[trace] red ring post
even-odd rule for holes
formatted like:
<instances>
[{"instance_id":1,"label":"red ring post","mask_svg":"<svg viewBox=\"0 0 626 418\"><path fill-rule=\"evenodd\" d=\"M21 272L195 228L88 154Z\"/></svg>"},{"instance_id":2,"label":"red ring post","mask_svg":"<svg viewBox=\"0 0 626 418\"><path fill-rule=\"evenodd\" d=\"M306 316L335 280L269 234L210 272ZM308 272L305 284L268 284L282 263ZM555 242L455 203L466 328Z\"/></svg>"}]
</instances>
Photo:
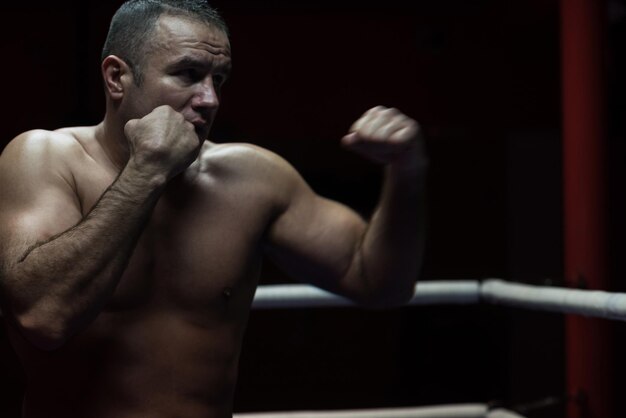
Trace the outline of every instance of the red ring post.
<instances>
[{"instance_id":1,"label":"red ring post","mask_svg":"<svg viewBox=\"0 0 626 418\"><path fill-rule=\"evenodd\" d=\"M606 195L605 153L607 140L606 115L605 66L607 7L605 0L560 0L561 33L563 162L564 198L564 249L565 275L568 283L576 287L582 282L590 289L608 290L607 268ZM567 388L569 395L582 395L581 403L569 403L567 417L572 418L607 418L613 416L611 370L610 321L568 315L565 326Z\"/></svg>"}]
</instances>

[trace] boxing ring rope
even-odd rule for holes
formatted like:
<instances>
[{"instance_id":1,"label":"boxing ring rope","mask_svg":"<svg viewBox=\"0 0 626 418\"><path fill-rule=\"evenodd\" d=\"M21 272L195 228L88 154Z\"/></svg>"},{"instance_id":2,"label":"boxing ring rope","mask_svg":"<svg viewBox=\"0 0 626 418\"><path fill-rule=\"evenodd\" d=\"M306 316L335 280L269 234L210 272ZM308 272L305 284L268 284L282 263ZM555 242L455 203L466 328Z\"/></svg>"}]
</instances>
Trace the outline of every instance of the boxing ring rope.
<instances>
[{"instance_id":1,"label":"boxing ring rope","mask_svg":"<svg viewBox=\"0 0 626 418\"><path fill-rule=\"evenodd\" d=\"M619 293L543 286L514 283L499 279L488 279L481 281L432 281L418 282L415 287L415 293L408 305L459 304L473 304L484 302L530 309L564 313L619 320L626 320L626 293ZM254 309L281 309L348 306L357 306L349 300L309 285L298 284L294 285L265 285L258 288L252 305Z\"/></svg>"},{"instance_id":2,"label":"boxing ring rope","mask_svg":"<svg viewBox=\"0 0 626 418\"><path fill-rule=\"evenodd\" d=\"M257 288L252 307L256 309L304 308L321 307L356 306L352 301L334 294L310 285L262 285ZM478 281L429 281L417 283L415 287L415 295L410 302L411 305L449 304L471 304L478 303L480 299L480 286Z\"/></svg>"},{"instance_id":3,"label":"boxing ring rope","mask_svg":"<svg viewBox=\"0 0 626 418\"><path fill-rule=\"evenodd\" d=\"M233 418L523 418L522 416L503 409L497 409L489 410L488 406L480 404L461 404L463 405L438 406L411 408L396 408L360 410L332 411L309 411L287 412L259 413L247 413L235 414Z\"/></svg>"},{"instance_id":4,"label":"boxing ring rope","mask_svg":"<svg viewBox=\"0 0 626 418\"><path fill-rule=\"evenodd\" d=\"M571 289L552 287L528 285L508 282L496 279L490 279L483 282L481 286L481 300L494 304L505 305L547 311L617 320L626 320L626 293L619 293L593 290Z\"/></svg>"}]
</instances>

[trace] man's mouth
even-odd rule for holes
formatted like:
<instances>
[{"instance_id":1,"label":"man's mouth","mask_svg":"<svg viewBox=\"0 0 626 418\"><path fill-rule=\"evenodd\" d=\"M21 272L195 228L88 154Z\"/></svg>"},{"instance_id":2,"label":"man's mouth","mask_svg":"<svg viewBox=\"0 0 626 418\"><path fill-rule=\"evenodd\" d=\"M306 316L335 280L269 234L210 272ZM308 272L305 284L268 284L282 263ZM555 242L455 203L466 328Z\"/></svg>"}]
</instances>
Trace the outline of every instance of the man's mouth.
<instances>
[{"instance_id":1,"label":"man's mouth","mask_svg":"<svg viewBox=\"0 0 626 418\"><path fill-rule=\"evenodd\" d=\"M190 121L196 128L202 127L206 127L207 123L206 120L205 120L201 118L197 118Z\"/></svg>"},{"instance_id":2,"label":"man's mouth","mask_svg":"<svg viewBox=\"0 0 626 418\"><path fill-rule=\"evenodd\" d=\"M188 121L194 126L195 131L198 135L204 139L205 139L208 134L209 126L208 122L203 118L195 118L191 120Z\"/></svg>"}]
</instances>

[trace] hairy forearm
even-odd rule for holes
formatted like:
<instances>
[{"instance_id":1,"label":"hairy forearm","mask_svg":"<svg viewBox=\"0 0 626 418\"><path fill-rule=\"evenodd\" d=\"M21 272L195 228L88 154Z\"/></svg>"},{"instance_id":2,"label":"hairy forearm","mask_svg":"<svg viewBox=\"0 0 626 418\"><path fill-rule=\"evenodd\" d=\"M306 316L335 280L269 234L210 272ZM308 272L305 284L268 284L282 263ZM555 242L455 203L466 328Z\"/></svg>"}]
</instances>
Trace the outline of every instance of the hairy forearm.
<instances>
[{"instance_id":1,"label":"hairy forearm","mask_svg":"<svg viewBox=\"0 0 626 418\"><path fill-rule=\"evenodd\" d=\"M80 223L66 231L31 247L17 258L7 269L3 292L15 319L31 342L41 345L58 345L87 325L96 316L111 297L131 255L138 238L158 199L163 182L145 177L129 163L116 180L105 192L91 211Z\"/></svg>"},{"instance_id":2,"label":"hairy forearm","mask_svg":"<svg viewBox=\"0 0 626 418\"><path fill-rule=\"evenodd\" d=\"M384 185L380 202L369 223L353 262L353 270L361 288L365 290L366 297L365 302L374 305L388 306L404 303L413 295L413 289L423 262L425 234L425 183L424 179L425 169L421 167L409 172L396 170L392 167L387 167Z\"/></svg>"}]
</instances>

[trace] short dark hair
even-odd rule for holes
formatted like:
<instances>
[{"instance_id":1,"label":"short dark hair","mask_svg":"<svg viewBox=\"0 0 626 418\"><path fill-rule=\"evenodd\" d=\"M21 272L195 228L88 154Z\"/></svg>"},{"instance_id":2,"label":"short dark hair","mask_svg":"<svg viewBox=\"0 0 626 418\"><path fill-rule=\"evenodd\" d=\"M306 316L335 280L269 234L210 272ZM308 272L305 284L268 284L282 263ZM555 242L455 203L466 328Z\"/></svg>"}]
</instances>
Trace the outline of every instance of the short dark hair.
<instances>
[{"instance_id":1,"label":"short dark hair","mask_svg":"<svg viewBox=\"0 0 626 418\"><path fill-rule=\"evenodd\" d=\"M127 63L131 70L136 84L141 84L142 76L141 66L147 50L147 41L150 37L157 21L161 15L185 16L201 21L218 28L228 36L228 29L225 22L217 10L209 5L206 0L130 0L123 3L113 16L102 52L101 59L103 60L110 55L117 55Z\"/></svg>"}]
</instances>

